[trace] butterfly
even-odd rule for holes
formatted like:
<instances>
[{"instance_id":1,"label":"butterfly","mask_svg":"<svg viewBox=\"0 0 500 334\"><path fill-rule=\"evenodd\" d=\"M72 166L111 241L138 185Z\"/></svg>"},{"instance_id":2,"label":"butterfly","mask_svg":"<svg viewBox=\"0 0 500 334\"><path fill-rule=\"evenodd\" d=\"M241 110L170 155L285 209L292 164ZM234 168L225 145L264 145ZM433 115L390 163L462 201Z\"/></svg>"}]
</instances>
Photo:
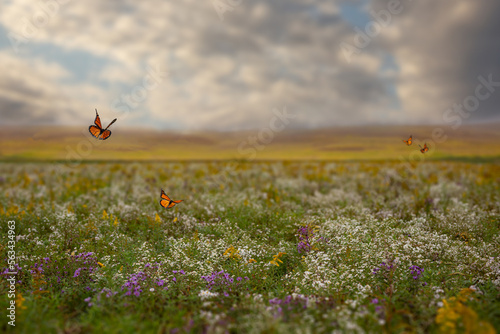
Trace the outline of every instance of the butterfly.
<instances>
[{"instance_id":1,"label":"butterfly","mask_svg":"<svg viewBox=\"0 0 500 334\"><path fill-rule=\"evenodd\" d=\"M161 189L161 196L160 205L165 208L171 208L175 206L177 204L183 201L184 200L179 200L175 201L170 199L165 193L163 189Z\"/></svg>"},{"instance_id":2,"label":"butterfly","mask_svg":"<svg viewBox=\"0 0 500 334\"><path fill-rule=\"evenodd\" d=\"M100 118L97 112L97 109L95 109L96 113L96 117L94 123L96 125L93 125L89 126L89 131L91 135L100 140L104 140L111 136L111 131L107 129L117 120L116 118L104 129L102 129Z\"/></svg>"},{"instance_id":3,"label":"butterfly","mask_svg":"<svg viewBox=\"0 0 500 334\"><path fill-rule=\"evenodd\" d=\"M428 152L429 148L426 143L424 143L424 147L423 148L419 145L421 147L420 151L422 151L420 152L424 154L424 153Z\"/></svg>"},{"instance_id":4,"label":"butterfly","mask_svg":"<svg viewBox=\"0 0 500 334\"><path fill-rule=\"evenodd\" d=\"M412 143L412 135L409 135L411 136L407 139L409 140L403 140L403 142L407 144L409 147Z\"/></svg>"}]
</instances>

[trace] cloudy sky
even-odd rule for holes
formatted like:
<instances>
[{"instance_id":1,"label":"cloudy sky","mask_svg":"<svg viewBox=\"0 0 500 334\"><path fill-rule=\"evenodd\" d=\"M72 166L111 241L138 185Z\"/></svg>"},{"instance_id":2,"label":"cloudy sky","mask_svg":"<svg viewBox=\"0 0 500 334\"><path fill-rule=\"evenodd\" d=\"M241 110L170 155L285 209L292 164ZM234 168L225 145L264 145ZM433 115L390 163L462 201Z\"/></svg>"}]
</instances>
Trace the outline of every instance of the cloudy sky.
<instances>
[{"instance_id":1,"label":"cloudy sky","mask_svg":"<svg viewBox=\"0 0 500 334\"><path fill-rule=\"evenodd\" d=\"M0 4L0 125L86 124L93 120L95 107L105 123L118 116L120 125L189 130L232 130L260 128L268 125L275 109L286 110L296 116L291 127L310 128L344 125L450 123L458 117L468 122L499 120L500 112L500 73L500 2L496 0L471 1L399 0L388 1L378 0L343 1L339 0L150 0L146 1L2 0ZM450 109L465 102L471 112Z\"/></svg>"}]
</instances>

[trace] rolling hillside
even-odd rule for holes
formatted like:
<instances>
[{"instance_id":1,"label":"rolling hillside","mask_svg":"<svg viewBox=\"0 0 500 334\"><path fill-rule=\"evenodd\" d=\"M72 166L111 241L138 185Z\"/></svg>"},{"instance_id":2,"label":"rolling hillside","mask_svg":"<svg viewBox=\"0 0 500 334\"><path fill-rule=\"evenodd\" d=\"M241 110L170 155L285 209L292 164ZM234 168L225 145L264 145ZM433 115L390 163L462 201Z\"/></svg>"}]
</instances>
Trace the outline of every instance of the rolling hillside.
<instances>
[{"instance_id":1,"label":"rolling hillside","mask_svg":"<svg viewBox=\"0 0 500 334\"><path fill-rule=\"evenodd\" d=\"M443 127L439 131L437 126L388 126L350 127L310 130L287 131L271 135L267 132L259 135L259 131L235 132L210 132L184 133L143 129L139 130L121 129L114 129L111 137L105 141L96 140L90 136L86 128L48 127L0 128L0 161L22 160L149 160L219 160L224 159L257 160L397 160L420 159L422 155L418 150L418 144L428 143L432 149L424 156L428 159L477 159L497 160L500 156L500 124L464 125L456 130ZM408 148L403 142L411 133L415 143ZM435 136L433 141L433 130L439 136Z\"/></svg>"}]
</instances>

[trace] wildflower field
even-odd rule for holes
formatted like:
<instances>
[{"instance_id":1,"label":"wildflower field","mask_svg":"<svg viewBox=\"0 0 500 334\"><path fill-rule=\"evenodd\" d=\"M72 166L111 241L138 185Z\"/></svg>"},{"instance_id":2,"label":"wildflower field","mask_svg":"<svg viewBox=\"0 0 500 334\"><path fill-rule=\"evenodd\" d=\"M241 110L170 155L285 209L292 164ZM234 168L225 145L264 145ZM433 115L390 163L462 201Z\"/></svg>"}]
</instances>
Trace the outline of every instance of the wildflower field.
<instances>
[{"instance_id":1,"label":"wildflower field","mask_svg":"<svg viewBox=\"0 0 500 334\"><path fill-rule=\"evenodd\" d=\"M495 333L500 327L500 165L496 163L471 163L435 161L411 165L393 162L235 162L121 163L87 162L71 168L61 163L0 163L0 265L3 275L0 286L1 331L25 333L235 333L361 333L368 332ZM6 272L17 271L15 289L16 327L8 326L9 288ZM159 205L161 187L171 198L185 200L168 211ZM15 264L9 265L9 250L15 239ZM9 221L15 221L15 229L9 229Z\"/></svg>"}]
</instances>

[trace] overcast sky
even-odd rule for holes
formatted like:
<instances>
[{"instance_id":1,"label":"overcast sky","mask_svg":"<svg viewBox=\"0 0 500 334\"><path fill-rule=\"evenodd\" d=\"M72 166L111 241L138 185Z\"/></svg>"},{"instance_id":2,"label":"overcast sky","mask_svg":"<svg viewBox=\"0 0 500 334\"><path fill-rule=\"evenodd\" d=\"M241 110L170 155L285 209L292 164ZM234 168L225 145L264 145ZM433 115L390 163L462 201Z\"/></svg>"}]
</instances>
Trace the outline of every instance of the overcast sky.
<instances>
[{"instance_id":1,"label":"overcast sky","mask_svg":"<svg viewBox=\"0 0 500 334\"><path fill-rule=\"evenodd\" d=\"M470 121L500 120L500 86L479 87L479 77L500 83L500 1L373 0L353 1L318 0L150 0L146 1L2 0L0 6L0 125L91 124L96 107L105 125L116 116L119 120L114 126L151 126L162 129L198 130L234 130L266 127L273 116L273 109L286 109L296 117L290 126L308 128L344 125L446 123L457 117ZM447 109L466 101L473 110L462 115Z\"/></svg>"}]
</instances>

